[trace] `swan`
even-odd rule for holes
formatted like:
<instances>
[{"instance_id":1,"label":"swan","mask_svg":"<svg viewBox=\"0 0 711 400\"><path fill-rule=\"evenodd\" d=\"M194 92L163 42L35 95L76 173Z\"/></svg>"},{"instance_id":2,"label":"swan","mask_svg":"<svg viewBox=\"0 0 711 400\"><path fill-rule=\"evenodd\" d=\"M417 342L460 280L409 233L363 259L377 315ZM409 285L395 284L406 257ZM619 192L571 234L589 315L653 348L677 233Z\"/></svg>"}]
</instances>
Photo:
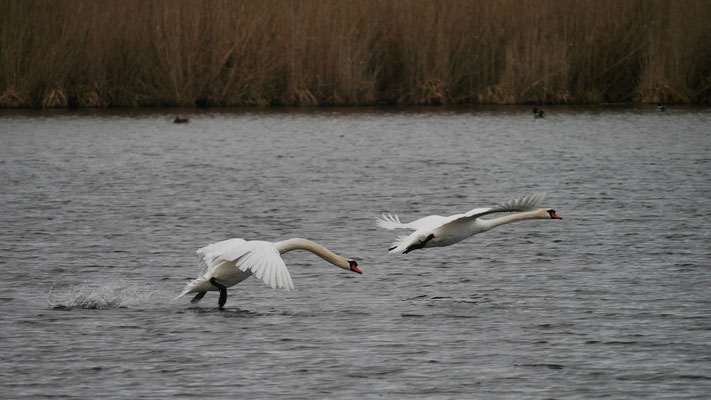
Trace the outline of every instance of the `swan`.
<instances>
[{"instance_id":1,"label":"swan","mask_svg":"<svg viewBox=\"0 0 711 400\"><path fill-rule=\"evenodd\" d=\"M256 240L249 241L239 238L233 238L205 246L196 251L198 256L200 271L199 277L187 284L182 292L176 299L190 293L198 293L190 302L194 304L201 300L208 291L219 291L218 305L220 310L224 309L227 297L227 288L238 284L253 274L272 288L284 288L288 290L294 288L292 279L280 254L299 249L307 250L319 256L330 263L340 268L362 274L355 260L338 256L324 247L312 241L301 238L294 238L277 242L260 241Z\"/></svg>"},{"instance_id":2,"label":"swan","mask_svg":"<svg viewBox=\"0 0 711 400\"><path fill-rule=\"evenodd\" d=\"M397 229L410 229L415 231L409 235L400 236L389 249L390 253L401 253L406 254L414 250L429 247L443 247L457 243L473 235L490 230L500 225L527 219L562 219L553 209L543 208L533 211L527 211L540 206L547 193L535 193L530 195L515 199L509 201L490 208L475 208L466 213L447 216L430 215L409 223L401 223L397 215L383 214L381 218L376 218L377 225L388 230ZM479 217L494 213L514 211L526 211L498 218L485 220Z\"/></svg>"}]
</instances>

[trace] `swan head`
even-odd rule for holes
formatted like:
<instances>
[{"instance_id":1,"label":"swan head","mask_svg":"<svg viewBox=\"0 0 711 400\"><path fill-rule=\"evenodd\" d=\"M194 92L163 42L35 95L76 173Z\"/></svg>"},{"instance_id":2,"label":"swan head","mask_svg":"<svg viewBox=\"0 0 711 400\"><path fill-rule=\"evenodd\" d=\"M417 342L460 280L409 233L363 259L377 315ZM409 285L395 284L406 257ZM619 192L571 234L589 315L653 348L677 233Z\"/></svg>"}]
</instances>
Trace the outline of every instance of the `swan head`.
<instances>
[{"instance_id":1,"label":"swan head","mask_svg":"<svg viewBox=\"0 0 711 400\"><path fill-rule=\"evenodd\" d=\"M554 209L550 208L542 208L531 212L527 218L534 219L562 219L562 217L558 215Z\"/></svg>"},{"instance_id":2,"label":"swan head","mask_svg":"<svg viewBox=\"0 0 711 400\"><path fill-rule=\"evenodd\" d=\"M362 274L362 271L358 268L358 264L355 260L349 259L348 262L349 267L348 269L359 274Z\"/></svg>"},{"instance_id":3,"label":"swan head","mask_svg":"<svg viewBox=\"0 0 711 400\"><path fill-rule=\"evenodd\" d=\"M562 217L556 214L555 210L553 209L545 209L546 214L548 215L543 218L560 219L562 219Z\"/></svg>"}]
</instances>

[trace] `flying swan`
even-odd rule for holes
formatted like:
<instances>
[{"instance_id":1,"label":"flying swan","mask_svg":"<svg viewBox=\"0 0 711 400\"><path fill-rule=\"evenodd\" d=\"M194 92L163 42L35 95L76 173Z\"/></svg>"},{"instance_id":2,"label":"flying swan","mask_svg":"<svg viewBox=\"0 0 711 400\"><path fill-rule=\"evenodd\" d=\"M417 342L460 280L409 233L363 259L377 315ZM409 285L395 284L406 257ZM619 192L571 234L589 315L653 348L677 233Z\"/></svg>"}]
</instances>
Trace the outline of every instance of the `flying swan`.
<instances>
[{"instance_id":1,"label":"flying swan","mask_svg":"<svg viewBox=\"0 0 711 400\"><path fill-rule=\"evenodd\" d=\"M547 193L535 193L530 195L509 201L490 208L475 208L466 213L447 216L430 215L409 223L401 223L397 215L383 214L382 218L376 218L378 226L389 230L396 229L410 229L415 231L411 234L398 237L389 249L390 253L401 253L406 254L414 250L429 247L442 247L451 245L461 241L473 235L488 231L500 225L527 219L562 219L553 209L543 208L533 211L527 211L540 206ZM480 217L493 213L521 211L519 213L492 219L481 219Z\"/></svg>"},{"instance_id":2,"label":"flying swan","mask_svg":"<svg viewBox=\"0 0 711 400\"><path fill-rule=\"evenodd\" d=\"M222 310L227 298L227 288L238 284L253 274L272 288L284 288L288 290L294 288L292 279L286 266L280 255L287 252L298 249L307 250L319 256L330 263L340 268L362 274L355 260L342 257L335 254L324 247L312 241L301 238L294 238L278 242L256 241L248 241L239 238L235 238L208 245L196 251L199 261L200 272L199 277L187 284L183 291L176 299L190 293L198 293L190 302L194 304L201 300L208 291L219 291L218 309Z\"/></svg>"}]
</instances>

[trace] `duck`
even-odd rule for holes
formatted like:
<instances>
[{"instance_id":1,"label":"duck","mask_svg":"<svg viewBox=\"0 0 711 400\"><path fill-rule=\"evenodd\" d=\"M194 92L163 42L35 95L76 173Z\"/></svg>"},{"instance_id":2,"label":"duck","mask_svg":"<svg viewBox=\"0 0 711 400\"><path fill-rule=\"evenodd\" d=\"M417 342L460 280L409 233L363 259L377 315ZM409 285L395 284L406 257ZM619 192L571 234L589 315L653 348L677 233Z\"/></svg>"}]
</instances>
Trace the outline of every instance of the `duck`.
<instances>
[{"instance_id":1,"label":"duck","mask_svg":"<svg viewBox=\"0 0 711 400\"><path fill-rule=\"evenodd\" d=\"M657 107L657 111L661 112L665 112L665 107L662 103L658 103Z\"/></svg>"},{"instance_id":2,"label":"duck","mask_svg":"<svg viewBox=\"0 0 711 400\"><path fill-rule=\"evenodd\" d=\"M176 116L173 122L177 124L186 123L190 122L189 121L189 118L181 118L180 116Z\"/></svg>"},{"instance_id":3,"label":"duck","mask_svg":"<svg viewBox=\"0 0 711 400\"><path fill-rule=\"evenodd\" d=\"M465 213L448 216L430 215L408 223L402 223L397 215L383 214L381 218L375 218L378 227L390 230L397 229L405 229L414 230L411 234L398 237L388 250L390 253L405 254L415 250L433 247L443 247L453 245L474 235L482 233L504 224L531 219L563 219L551 208L532 209L539 207L546 196L546 192L538 192L502 203L493 207L483 208L475 208ZM518 212L518 213L491 219L482 219L481 217L491 214L505 212Z\"/></svg>"},{"instance_id":4,"label":"duck","mask_svg":"<svg viewBox=\"0 0 711 400\"><path fill-rule=\"evenodd\" d=\"M534 107L532 111L533 115L534 113L534 118L538 119L539 118L545 118L545 114L544 110L540 109Z\"/></svg>"},{"instance_id":5,"label":"duck","mask_svg":"<svg viewBox=\"0 0 711 400\"><path fill-rule=\"evenodd\" d=\"M337 267L360 274L364 273L359 268L356 260L339 256L317 243L303 238L293 238L276 242L256 240L246 240L239 238L232 238L205 246L196 251L198 258L200 271L198 277L187 284L176 299L191 293L197 293L191 301L192 305L198 303L208 291L219 291L218 306L219 310L223 310L227 300L227 288L236 285L252 275L261 280L273 289L282 288L289 290L294 288L293 281L281 255L292 250L302 249L312 252Z\"/></svg>"}]
</instances>

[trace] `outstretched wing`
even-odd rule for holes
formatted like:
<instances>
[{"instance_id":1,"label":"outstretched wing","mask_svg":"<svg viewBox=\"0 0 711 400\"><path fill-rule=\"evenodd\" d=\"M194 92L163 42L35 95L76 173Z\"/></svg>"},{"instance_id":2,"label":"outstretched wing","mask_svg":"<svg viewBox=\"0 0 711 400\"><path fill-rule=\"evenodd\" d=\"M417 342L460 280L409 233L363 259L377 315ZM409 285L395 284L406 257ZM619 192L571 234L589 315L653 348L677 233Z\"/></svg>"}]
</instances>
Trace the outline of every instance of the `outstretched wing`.
<instances>
[{"instance_id":1,"label":"outstretched wing","mask_svg":"<svg viewBox=\"0 0 711 400\"><path fill-rule=\"evenodd\" d=\"M409 223L401 223L397 215L387 214L383 214L381 218L376 218L376 222L379 227L390 230L395 229L405 229L418 230L424 228L437 226L447 221L448 217L433 215L424 217Z\"/></svg>"},{"instance_id":2,"label":"outstretched wing","mask_svg":"<svg viewBox=\"0 0 711 400\"><path fill-rule=\"evenodd\" d=\"M240 256L236 261L236 266L242 271L251 271L256 278L260 279L266 284L272 288L279 288L294 289L293 282L288 270L276 247L273 243L264 241L251 241L247 243L251 248L248 252Z\"/></svg>"},{"instance_id":3,"label":"outstretched wing","mask_svg":"<svg viewBox=\"0 0 711 400\"><path fill-rule=\"evenodd\" d=\"M476 208L471 210L466 213L452 216L441 225L443 226L450 223L458 223L470 221L488 214L503 212L517 212L527 211L537 207L542 203L546 196L546 192L540 192L510 200L490 208Z\"/></svg>"},{"instance_id":4,"label":"outstretched wing","mask_svg":"<svg viewBox=\"0 0 711 400\"><path fill-rule=\"evenodd\" d=\"M277 249L273 243L264 241L251 241L235 238L212 244L197 250L201 270L199 279L209 279L211 274L221 265L226 262L233 262L240 271L251 271L259 279L272 288L279 288L294 289L293 281L286 266Z\"/></svg>"},{"instance_id":5,"label":"outstretched wing","mask_svg":"<svg viewBox=\"0 0 711 400\"><path fill-rule=\"evenodd\" d=\"M225 260L233 261L246 253L249 249L248 243L245 239L234 238L211 244L197 250L196 252L200 269L199 277L208 276Z\"/></svg>"}]
</instances>

